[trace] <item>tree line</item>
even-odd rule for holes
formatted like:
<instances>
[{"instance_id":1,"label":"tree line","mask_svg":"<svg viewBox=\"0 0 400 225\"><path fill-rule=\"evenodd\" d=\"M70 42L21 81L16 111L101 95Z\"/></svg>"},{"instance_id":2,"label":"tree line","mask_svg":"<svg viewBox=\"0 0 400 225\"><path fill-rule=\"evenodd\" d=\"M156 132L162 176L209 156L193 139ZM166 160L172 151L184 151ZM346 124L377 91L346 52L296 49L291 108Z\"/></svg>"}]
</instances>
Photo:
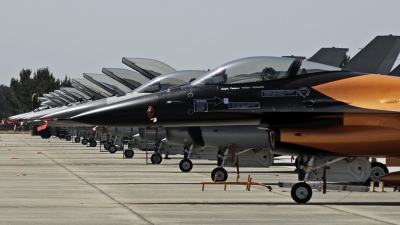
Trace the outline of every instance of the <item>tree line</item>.
<instances>
[{"instance_id":1,"label":"tree line","mask_svg":"<svg viewBox=\"0 0 400 225\"><path fill-rule=\"evenodd\" d=\"M71 80L66 75L64 79L55 78L48 68L47 67L38 69L32 74L32 69L22 69L19 74L19 79L12 78L10 82L10 86L0 85L0 118L6 118L15 115L31 111L34 109L39 107L41 103L37 97L40 97L44 94L60 89L60 87L71 87Z\"/></svg>"}]
</instances>

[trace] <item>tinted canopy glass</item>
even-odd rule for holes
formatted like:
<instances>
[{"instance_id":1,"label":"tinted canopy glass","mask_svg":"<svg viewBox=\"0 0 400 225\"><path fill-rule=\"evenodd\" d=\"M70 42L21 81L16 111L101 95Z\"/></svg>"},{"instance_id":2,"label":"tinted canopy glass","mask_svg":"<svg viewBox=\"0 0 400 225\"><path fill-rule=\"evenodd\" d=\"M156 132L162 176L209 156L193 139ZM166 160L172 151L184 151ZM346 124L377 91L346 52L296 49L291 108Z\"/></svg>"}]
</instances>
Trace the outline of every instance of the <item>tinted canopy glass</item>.
<instances>
[{"instance_id":1,"label":"tinted canopy glass","mask_svg":"<svg viewBox=\"0 0 400 225\"><path fill-rule=\"evenodd\" d=\"M287 78L291 74L298 75L302 75L327 71L340 71L341 68L326 65L307 61L302 61L292 58L260 56L262 57L252 57L240 59L227 63L210 71L209 72L193 82L192 85L207 84L232 84L241 83L262 82L271 80Z\"/></svg>"},{"instance_id":2,"label":"tinted canopy glass","mask_svg":"<svg viewBox=\"0 0 400 225\"><path fill-rule=\"evenodd\" d=\"M96 93L100 95L101 96L105 97L109 97L113 96L112 94L98 86L91 82L85 79L81 79L77 78L79 79L74 79L72 80L72 84L77 83L82 86L83 86L88 89L94 93Z\"/></svg>"},{"instance_id":3,"label":"tinted canopy glass","mask_svg":"<svg viewBox=\"0 0 400 225\"><path fill-rule=\"evenodd\" d=\"M153 93L161 91L166 90L171 87L177 86L184 85L206 73L207 71L185 70L181 71L169 73L165 74L153 79L134 90L134 92L139 93Z\"/></svg>"},{"instance_id":4,"label":"tinted canopy glass","mask_svg":"<svg viewBox=\"0 0 400 225\"><path fill-rule=\"evenodd\" d=\"M82 92L74 88L68 87L61 87L61 89L62 91L67 92L75 96L79 99L80 98L87 99L91 98L89 96Z\"/></svg>"},{"instance_id":5,"label":"tinted canopy glass","mask_svg":"<svg viewBox=\"0 0 400 225\"><path fill-rule=\"evenodd\" d=\"M157 60L144 58L123 57L122 62L140 73L147 77L152 78L156 77L160 75L172 72L173 72L177 71L170 66L164 63Z\"/></svg>"},{"instance_id":6,"label":"tinted canopy glass","mask_svg":"<svg viewBox=\"0 0 400 225\"><path fill-rule=\"evenodd\" d=\"M128 83L133 89L138 87L143 84L149 81L149 79L138 73L134 71L125 69L115 68L103 68L103 73L114 78L116 77Z\"/></svg>"},{"instance_id":7,"label":"tinted canopy glass","mask_svg":"<svg viewBox=\"0 0 400 225\"><path fill-rule=\"evenodd\" d=\"M112 92L117 93L123 95L121 94L127 93L132 91L132 89L131 89L108 76L102 74L84 73L84 78L85 78L92 81L91 79L93 79L96 84L106 89L108 89L109 92Z\"/></svg>"}]
</instances>

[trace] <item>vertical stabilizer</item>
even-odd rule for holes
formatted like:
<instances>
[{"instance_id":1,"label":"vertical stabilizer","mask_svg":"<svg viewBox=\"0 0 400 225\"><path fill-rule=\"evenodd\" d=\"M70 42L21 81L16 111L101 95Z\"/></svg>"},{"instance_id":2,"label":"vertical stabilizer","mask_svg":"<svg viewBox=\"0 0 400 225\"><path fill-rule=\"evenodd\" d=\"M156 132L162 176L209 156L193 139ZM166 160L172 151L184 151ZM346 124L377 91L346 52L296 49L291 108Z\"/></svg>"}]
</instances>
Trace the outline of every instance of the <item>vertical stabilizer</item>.
<instances>
[{"instance_id":1,"label":"vertical stabilizer","mask_svg":"<svg viewBox=\"0 0 400 225\"><path fill-rule=\"evenodd\" d=\"M338 67L340 66L346 54L346 52L350 49L346 48L338 48L332 47L334 48L322 48L311 57L308 61L316 62L319 63L333 66Z\"/></svg>"},{"instance_id":2,"label":"vertical stabilizer","mask_svg":"<svg viewBox=\"0 0 400 225\"><path fill-rule=\"evenodd\" d=\"M388 35L390 36L378 36L374 38L371 42L352 58L343 68L349 70L353 71L369 73L388 74L393 66L399 54L400 50L400 37L398 36Z\"/></svg>"}]
</instances>

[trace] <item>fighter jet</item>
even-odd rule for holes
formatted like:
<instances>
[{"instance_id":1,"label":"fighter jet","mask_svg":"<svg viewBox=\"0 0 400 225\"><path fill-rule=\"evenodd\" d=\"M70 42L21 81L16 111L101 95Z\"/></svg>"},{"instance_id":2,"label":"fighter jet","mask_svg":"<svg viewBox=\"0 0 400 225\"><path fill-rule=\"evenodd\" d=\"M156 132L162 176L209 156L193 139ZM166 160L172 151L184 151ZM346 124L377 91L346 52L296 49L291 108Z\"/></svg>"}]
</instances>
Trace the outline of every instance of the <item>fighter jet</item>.
<instances>
[{"instance_id":1,"label":"fighter jet","mask_svg":"<svg viewBox=\"0 0 400 225\"><path fill-rule=\"evenodd\" d=\"M400 77L347 71L340 68L295 59L274 57L250 57L229 62L218 67L185 86L170 88L164 91L113 104L103 108L83 113L70 119L95 124L125 126L161 126L170 127L253 125L265 131L265 139L271 152L278 154L299 156L299 180L303 181L292 187L292 197L296 202L307 203L313 194L307 180L322 180L322 168L328 169L325 180L332 181L339 179L343 181L362 182L369 177L371 165L364 157L400 157L400 151L395 151L400 139L399 122L397 118L400 114L399 91ZM351 167L358 166L360 174L353 174L348 171L341 171L340 177L330 172L326 165L335 165L339 160ZM104 118L113 118L113 120L104 120Z\"/></svg>"}]
</instances>

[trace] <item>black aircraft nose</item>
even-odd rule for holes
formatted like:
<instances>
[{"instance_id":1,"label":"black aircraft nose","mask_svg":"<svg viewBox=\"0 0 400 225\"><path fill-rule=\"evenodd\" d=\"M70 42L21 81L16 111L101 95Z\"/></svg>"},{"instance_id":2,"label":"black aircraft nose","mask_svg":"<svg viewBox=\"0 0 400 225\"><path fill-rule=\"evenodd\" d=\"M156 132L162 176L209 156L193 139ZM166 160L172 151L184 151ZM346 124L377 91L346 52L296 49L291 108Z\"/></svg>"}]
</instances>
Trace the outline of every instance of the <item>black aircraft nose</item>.
<instances>
[{"instance_id":1,"label":"black aircraft nose","mask_svg":"<svg viewBox=\"0 0 400 225\"><path fill-rule=\"evenodd\" d=\"M154 123L149 116L155 116L153 112L156 112L157 102L157 94L149 94L146 95L119 102L106 106L102 108L88 111L75 116L71 117L71 120L83 123L95 125L113 126L120 127L145 126L149 126L154 125ZM150 113L147 113L149 109Z\"/></svg>"}]
</instances>

